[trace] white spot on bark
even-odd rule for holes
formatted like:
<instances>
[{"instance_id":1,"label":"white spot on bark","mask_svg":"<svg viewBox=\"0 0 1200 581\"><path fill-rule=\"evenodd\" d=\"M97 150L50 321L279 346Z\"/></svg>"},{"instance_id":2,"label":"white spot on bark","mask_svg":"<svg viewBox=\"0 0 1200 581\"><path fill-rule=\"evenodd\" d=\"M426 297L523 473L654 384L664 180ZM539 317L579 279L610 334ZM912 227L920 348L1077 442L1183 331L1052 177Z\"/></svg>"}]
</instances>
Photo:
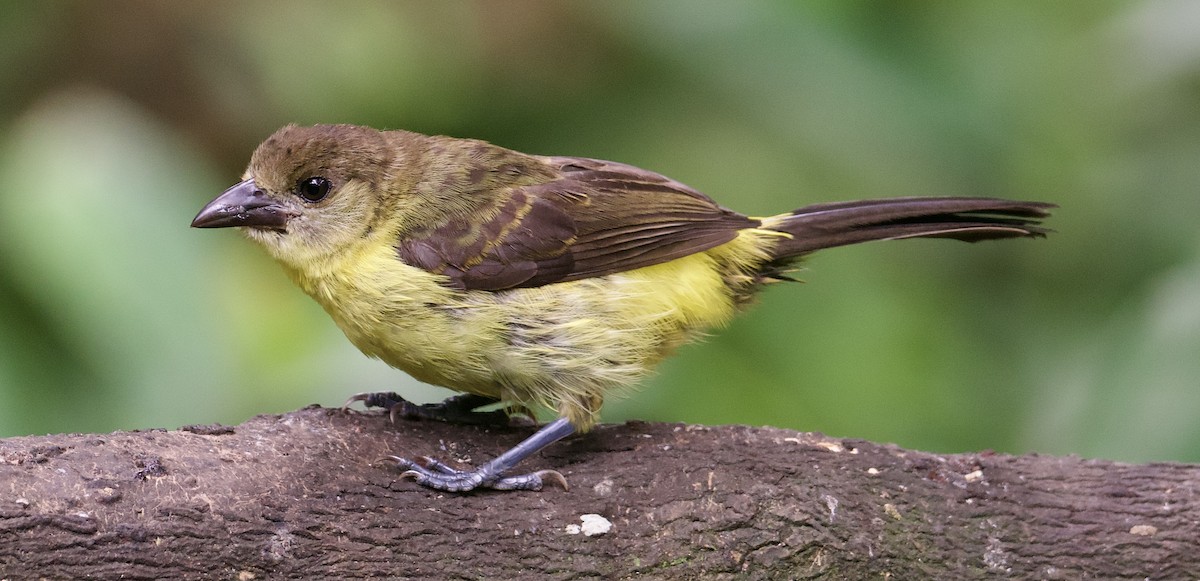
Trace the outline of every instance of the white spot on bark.
<instances>
[{"instance_id":1,"label":"white spot on bark","mask_svg":"<svg viewBox=\"0 0 1200 581\"><path fill-rule=\"evenodd\" d=\"M990 570L1002 571L1007 572L1011 571L1009 564L1010 555L1003 547L1000 540L995 537L989 537L983 558L984 563Z\"/></svg>"},{"instance_id":2,"label":"white spot on bark","mask_svg":"<svg viewBox=\"0 0 1200 581\"><path fill-rule=\"evenodd\" d=\"M1134 535L1143 536L1154 536L1157 532L1157 528L1151 525L1135 525L1130 528L1129 533Z\"/></svg>"},{"instance_id":3,"label":"white spot on bark","mask_svg":"<svg viewBox=\"0 0 1200 581\"><path fill-rule=\"evenodd\" d=\"M582 522L581 528L584 536L594 536L604 534L608 532L612 529L612 524L609 520L598 514L585 514L580 517Z\"/></svg>"},{"instance_id":4,"label":"white spot on bark","mask_svg":"<svg viewBox=\"0 0 1200 581\"><path fill-rule=\"evenodd\" d=\"M598 496L605 497L611 495L614 487L614 481L609 478L605 478L593 486L593 490Z\"/></svg>"},{"instance_id":5,"label":"white spot on bark","mask_svg":"<svg viewBox=\"0 0 1200 581\"><path fill-rule=\"evenodd\" d=\"M830 514L829 521L833 522L836 516L836 511L840 502L835 497L827 494L819 496L820 498L825 504Z\"/></svg>"}]
</instances>

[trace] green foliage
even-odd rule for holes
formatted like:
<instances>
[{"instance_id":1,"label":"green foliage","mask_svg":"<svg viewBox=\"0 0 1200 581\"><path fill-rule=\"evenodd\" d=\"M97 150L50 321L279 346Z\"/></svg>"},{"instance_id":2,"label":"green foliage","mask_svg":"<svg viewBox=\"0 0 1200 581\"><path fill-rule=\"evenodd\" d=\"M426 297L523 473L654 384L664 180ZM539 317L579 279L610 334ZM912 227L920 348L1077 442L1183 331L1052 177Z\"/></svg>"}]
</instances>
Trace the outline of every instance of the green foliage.
<instances>
[{"instance_id":1,"label":"green foliage","mask_svg":"<svg viewBox=\"0 0 1200 581\"><path fill-rule=\"evenodd\" d=\"M1050 239L973 245L934 241L877 244L818 253L798 275L808 283L770 288L755 309L704 344L683 348L641 392L607 406L606 418L776 425L944 451L992 448L1141 460L1200 460L1200 107L1200 47L1188 25L1197 12L1189 3L1077 2L1042 3L755 2L289 3L266 1L229 4L54 1L11 3L0 23L0 362L0 434L106 430L239 420L317 402L333 406L357 391L389 389L427 401L444 395L360 355L258 249L230 232L191 231L186 224L203 203L237 179L255 144L283 123L350 122L485 139L524 151L613 159L664 172L743 212L763 215L819 201L906 195L984 195L1058 202Z\"/></svg>"}]
</instances>

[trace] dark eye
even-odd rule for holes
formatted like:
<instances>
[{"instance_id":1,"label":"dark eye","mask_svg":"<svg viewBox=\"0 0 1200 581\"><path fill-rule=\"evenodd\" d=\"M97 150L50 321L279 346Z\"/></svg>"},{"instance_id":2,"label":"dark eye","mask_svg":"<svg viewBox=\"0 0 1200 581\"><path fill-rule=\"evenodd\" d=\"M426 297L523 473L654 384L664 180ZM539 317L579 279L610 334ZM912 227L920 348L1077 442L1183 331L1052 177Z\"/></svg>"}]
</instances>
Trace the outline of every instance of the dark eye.
<instances>
[{"instance_id":1,"label":"dark eye","mask_svg":"<svg viewBox=\"0 0 1200 581\"><path fill-rule=\"evenodd\" d=\"M331 188L331 182L326 178L314 176L302 179L298 182L296 192L298 196L309 202L317 202L325 198L328 194Z\"/></svg>"}]
</instances>

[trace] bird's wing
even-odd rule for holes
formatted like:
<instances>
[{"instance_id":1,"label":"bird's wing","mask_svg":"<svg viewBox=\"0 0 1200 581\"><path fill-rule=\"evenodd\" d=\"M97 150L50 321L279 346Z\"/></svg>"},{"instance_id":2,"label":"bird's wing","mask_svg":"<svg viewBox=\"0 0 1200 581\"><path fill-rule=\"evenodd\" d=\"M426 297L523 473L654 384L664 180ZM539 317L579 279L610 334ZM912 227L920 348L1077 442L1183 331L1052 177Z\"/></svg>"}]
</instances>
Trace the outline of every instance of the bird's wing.
<instances>
[{"instance_id":1,"label":"bird's wing","mask_svg":"<svg viewBox=\"0 0 1200 581\"><path fill-rule=\"evenodd\" d=\"M738 231L761 223L720 206L705 195L663 176L628 165L584 158L549 157L541 159L557 171L557 177L544 183L511 188L482 222L449 221L415 238L405 239L397 248L404 262L450 277L451 283L461 288L493 291L538 286L610 274L658 264L712 248L736 238Z\"/></svg>"}]
</instances>

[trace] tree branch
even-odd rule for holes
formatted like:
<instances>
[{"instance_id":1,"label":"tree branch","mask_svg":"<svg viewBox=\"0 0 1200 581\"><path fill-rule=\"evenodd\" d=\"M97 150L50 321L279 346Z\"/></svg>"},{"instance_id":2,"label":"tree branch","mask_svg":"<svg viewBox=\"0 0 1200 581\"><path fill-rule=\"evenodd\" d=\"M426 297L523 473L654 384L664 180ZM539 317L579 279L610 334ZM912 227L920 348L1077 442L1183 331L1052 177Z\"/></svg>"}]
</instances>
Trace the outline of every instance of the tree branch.
<instances>
[{"instance_id":1,"label":"tree branch","mask_svg":"<svg viewBox=\"0 0 1200 581\"><path fill-rule=\"evenodd\" d=\"M602 426L591 434L566 440L528 462L525 468L553 468L565 473L573 488L532 493L438 494L403 480L381 458L394 453L480 463L530 434L528 429L493 429L404 420L392 425L381 415L309 408L280 416L260 416L233 428L215 426L91 435L58 435L0 440L0 579L48 578L326 578L387 577L471 579L490 578L813 578L972 579L999 576L1046 579L1196 579L1200 571L1200 466L1169 464L1132 465L1067 458L989 454L936 455L865 442L769 428L634 423ZM596 537L567 532L590 512L611 520L612 530Z\"/></svg>"}]
</instances>

